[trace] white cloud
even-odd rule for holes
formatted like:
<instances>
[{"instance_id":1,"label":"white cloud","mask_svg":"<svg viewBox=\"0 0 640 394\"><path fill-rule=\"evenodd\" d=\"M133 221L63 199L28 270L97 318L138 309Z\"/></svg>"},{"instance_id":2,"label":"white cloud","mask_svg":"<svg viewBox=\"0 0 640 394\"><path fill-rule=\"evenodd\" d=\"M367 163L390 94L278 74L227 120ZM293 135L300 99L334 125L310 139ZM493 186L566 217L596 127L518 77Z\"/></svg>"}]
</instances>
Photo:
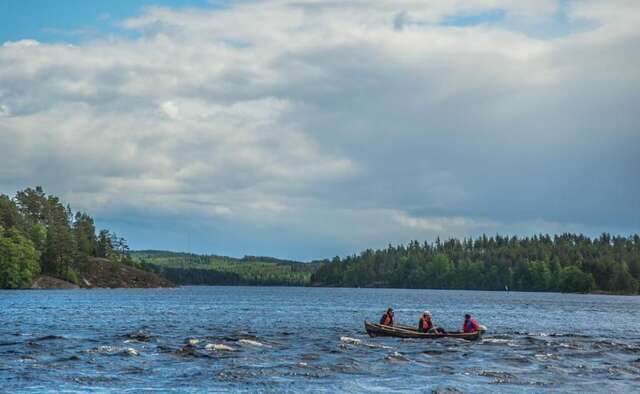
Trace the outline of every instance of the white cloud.
<instances>
[{"instance_id":1,"label":"white cloud","mask_svg":"<svg viewBox=\"0 0 640 394\"><path fill-rule=\"evenodd\" d=\"M231 226L278 228L271 236L348 241L352 247L440 233L463 234L492 230L526 231L528 223L583 223L584 228L634 228L632 209L640 186L631 169L638 168L638 121L632 104L640 98L638 4L634 2L570 2L566 12L570 21L593 20L594 28L573 30L549 40L522 33L557 18L558 1L478 0L474 1L402 1L367 2L283 1L240 2L222 10L151 8L121 24L141 34L138 38L107 38L74 46L40 43L32 40L4 43L0 50L0 185L6 193L14 187L42 184L54 192L65 193L74 205L109 219L132 214L147 217L202 217ZM505 22L470 26L442 26L438 23L450 16L480 14L503 9ZM399 14L407 21L400 30L393 28Z\"/></svg>"},{"instance_id":2,"label":"white cloud","mask_svg":"<svg viewBox=\"0 0 640 394\"><path fill-rule=\"evenodd\" d=\"M392 216L395 221L401 225L409 228L426 231L433 233L444 233L451 235L462 232L466 233L470 230L477 230L482 227L486 232L489 229L497 227L497 223L485 222L481 222L469 218L461 217L433 217L429 218L417 217L413 217L402 211L393 211Z\"/></svg>"},{"instance_id":3,"label":"white cloud","mask_svg":"<svg viewBox=\"0 0 640 394\"><path fill-rule=\"evenodd\" d=\"M160 110L168 117L175 120L179 118L180 111L178 107L174 102L170 101L166 101L160 105Z\"/></svg>"},{"instance_id":4,"label":"white cloud","mask_svg":"<svg viewBox=\"0 0 640 394\"><path fill-rule=\"evenodd\" d=\"M38 40L25 39L13 42L9 41L4 43L2 47L9 48L25 48L29 47L38 46L39 44Z\"/></svg>"}]
</instances>

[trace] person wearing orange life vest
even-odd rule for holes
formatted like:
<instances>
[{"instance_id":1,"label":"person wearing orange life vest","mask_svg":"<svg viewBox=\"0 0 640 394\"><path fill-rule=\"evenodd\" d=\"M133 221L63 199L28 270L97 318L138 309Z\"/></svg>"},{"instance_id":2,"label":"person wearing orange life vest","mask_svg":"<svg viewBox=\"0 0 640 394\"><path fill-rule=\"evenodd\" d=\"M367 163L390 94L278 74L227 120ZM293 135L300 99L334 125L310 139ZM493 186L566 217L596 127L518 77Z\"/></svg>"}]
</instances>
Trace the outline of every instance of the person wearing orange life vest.
<instances>
[{"instance_id":1,"label":"person wearing orange life vest","mask_svg":"<svg viewBox=\"0 0 640 394\"><path fill-rule=\"evenodd\" d=\"M393 326L394 324L394 313L392 308L388 308L386 312L383 315L380 320L380 325Z\"/></svg>"},{"instance_id":2,"label":"person wearing orange life vest","mask_svg":"<svg viewBox=\"0 0 640 394\"><path fill-rule=\"evenodd\" d=\"M466 333L474 333L478 331L479 330L479 326L478 322L474 319L472 319L470 314L465 314L465 319L463 325L463 332Z\"/></svg>"},{"instance_id":3,"label":"person wearing orange life vest","mask_svg":"<svg viewBox=\"0 0 640 394\"><path fill-rule=\"evenodd\" d=\"M428 311L424 311L420 319L418 326L418 331L425 333L436 334L443 334L447 332L440 327L437 327L433 322L431 313Z\"/></svg>"}]
</instances>

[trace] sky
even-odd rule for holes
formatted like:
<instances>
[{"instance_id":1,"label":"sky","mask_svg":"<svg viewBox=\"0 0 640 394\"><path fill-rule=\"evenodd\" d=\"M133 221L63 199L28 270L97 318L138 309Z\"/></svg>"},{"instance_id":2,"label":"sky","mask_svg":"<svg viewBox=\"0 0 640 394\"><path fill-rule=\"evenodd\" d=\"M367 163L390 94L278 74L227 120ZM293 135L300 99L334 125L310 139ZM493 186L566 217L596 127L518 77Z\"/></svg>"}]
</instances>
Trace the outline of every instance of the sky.
<instances>
[{"instance_id":1,"label":"sky","mask_svg":"<svg viewBox=\"0 0 640 394\"><path fill-rule=\"evenodd\" d=\"M75 209L90 212L99 228L108 228L127 238L132 249L159 249L240 256L263 255L304 260L347 255L409 241L499 233L522 236L544 233L578 232L593 236L605 232L627 235L640 232L640 2L633 0L590 1L514 0L380 0L370 1L266 0L258 1L116 0L111 2L23 0L0 2L0 193L11 195L25 187L42 185L48 193L59 195Z\"/></svg>"}]
</instances>

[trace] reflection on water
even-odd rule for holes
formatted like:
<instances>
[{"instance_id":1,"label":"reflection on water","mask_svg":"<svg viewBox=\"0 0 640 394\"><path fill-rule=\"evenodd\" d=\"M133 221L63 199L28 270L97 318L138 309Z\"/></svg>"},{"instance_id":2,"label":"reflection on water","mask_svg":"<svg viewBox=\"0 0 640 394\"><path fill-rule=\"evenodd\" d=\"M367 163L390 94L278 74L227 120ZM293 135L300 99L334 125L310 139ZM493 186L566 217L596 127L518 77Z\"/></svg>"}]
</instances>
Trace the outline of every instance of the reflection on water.
<instances>
[{"instance_id":1,"label":"reflection on water","mask_svg":"<svg viewBox=\"0 0 640 394\"><path fill-rule=\"evenodd\" d=\"M125 390L202 391L373 391L378 390L458 392L537 392L548 390L574 391L631 392L640 385L640 298L546 294L412 290L218 287L190 287L181 289L0 292L0 387L7 391L121 391ZM433 341L366 337L363 327L364 318L375 319L391 304L399 321L415 324L421 310L430 308L438 324L452 330L460 327L463 313L471 311L490 330L482 341L470 342L452 339Z\"/></svg>"}]
</instances>

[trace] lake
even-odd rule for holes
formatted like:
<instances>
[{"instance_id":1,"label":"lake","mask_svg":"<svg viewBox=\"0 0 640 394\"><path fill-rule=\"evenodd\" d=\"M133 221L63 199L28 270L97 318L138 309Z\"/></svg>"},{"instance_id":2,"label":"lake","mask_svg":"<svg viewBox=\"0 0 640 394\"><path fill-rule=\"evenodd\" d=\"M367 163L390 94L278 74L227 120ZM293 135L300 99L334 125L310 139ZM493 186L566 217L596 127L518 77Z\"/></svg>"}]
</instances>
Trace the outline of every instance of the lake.
<instances>
[{"instance_id":1,"label":"lake","mask_svg":"<svg viewBox=\"0 0 640 394\"><path fill-rule=\"evenodd\" d=\"M526 392L556 391L577 392L633 392L640 388L640 297L537 293L424 290L256 287L185 287L174 289L138 289L47 291L0 291L0 392L131 392L150 391L201 392L205 391L348 392ZM461 328L464 312L471 312L489 330L482 341L473 342L451 339L435 341L367 337L363 327L363 319L377 320L388 306L394 307L397 321L416 325L421 311L430 309L437 324L451 330Z\"/></svg>"}]
</instances>

